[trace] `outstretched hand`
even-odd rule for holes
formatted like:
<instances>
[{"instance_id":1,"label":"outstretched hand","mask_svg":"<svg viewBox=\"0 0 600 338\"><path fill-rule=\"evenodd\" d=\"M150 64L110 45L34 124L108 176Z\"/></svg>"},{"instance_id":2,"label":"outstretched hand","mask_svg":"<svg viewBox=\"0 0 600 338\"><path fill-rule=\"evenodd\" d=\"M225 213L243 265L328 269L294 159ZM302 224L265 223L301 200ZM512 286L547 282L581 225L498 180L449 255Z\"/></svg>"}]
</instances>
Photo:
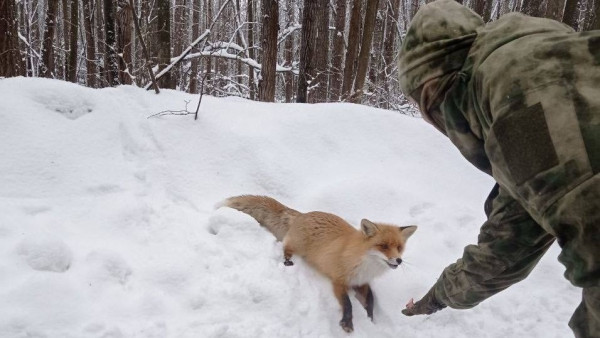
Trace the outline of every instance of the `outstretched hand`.
<instances>
[{"instance_id":1,"label":"outstretched hand","mask_svg":"<svg viewBox=\"0 0 600 338\"><path fill-rule=\"evenodd\" d=\"M402 313L407 316L420 315L422 314L429 315L438 311L446 307L446 305L438 301L435 297L431 289L420 301L414 302L413 298L406 304L406 308L402 310Z\"/></svg>"}]
</instances>

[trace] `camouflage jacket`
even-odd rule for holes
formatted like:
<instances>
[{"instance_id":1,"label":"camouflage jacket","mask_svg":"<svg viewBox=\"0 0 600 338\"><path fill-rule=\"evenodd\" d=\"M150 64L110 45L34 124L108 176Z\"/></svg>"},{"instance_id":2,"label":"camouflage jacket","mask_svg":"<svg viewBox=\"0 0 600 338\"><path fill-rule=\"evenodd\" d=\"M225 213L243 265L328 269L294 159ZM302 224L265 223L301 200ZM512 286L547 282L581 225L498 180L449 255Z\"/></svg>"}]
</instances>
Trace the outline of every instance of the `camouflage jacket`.
<instances>
[{"instance_id":1,"label":"camouflage jacket","mask_svg":"<svg viewBox=\"0 0 600 338\"><path fill-rule=\"evenodd\" d=\"M439 109L443 117L445 133L467 159L480 169L493 176L497 183L485 205L488 220L482 227L477 245L467 246L462 258L446 268L432 289L437 299L453 308L469 308L527 276L556 237L563 250L558 259L567 267L566 276L573 284L583 287L600 285L599 251L600 197L600 50L600 31L577 33L567 26L555 21L511 13L486 26L474 12L450 0L439 0L424 6L413 19L403 44L399 60L400 84L405 95L412 95L429 80L453 74L453 82L440 101Z\"/></svg>"}]
</instances>

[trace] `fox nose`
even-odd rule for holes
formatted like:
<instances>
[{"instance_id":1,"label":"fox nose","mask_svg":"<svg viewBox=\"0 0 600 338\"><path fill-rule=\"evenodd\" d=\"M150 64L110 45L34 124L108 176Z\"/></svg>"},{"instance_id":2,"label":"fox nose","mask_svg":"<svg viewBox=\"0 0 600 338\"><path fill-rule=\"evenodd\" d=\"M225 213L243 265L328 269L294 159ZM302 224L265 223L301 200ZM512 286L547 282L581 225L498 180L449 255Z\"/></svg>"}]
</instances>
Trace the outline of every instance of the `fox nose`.
<instances>
[{"instance_id":1,"label":"fox nose","mask_svg":"<svg viewBox=\"0 0 600 338\"><path fill-rule=\"evenodd\" d=\"M401 258L397 258L396 261L399 266L402 262L402 259Z\"/></svg>"}]
</instances>

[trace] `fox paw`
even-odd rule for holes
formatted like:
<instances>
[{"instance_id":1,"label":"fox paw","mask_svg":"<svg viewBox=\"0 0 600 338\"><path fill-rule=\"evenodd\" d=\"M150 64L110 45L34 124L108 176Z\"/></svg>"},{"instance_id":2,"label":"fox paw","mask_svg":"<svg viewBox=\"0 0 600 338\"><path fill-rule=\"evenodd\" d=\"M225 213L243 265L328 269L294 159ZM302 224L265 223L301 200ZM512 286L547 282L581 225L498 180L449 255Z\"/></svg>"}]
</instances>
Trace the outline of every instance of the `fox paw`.
<instances>
[{"instance_id":1,"label":"fox paw","mask_svg":"<svg viewBox=\"0 0 600 338\"><path fill-rule=\"evenodd\" d=\"M345 332L349 333L353 332L353 324L352 320L347 321L343 320L341 320L340 323L340 325Z\"/></svg>"},{"instance_id":2,"label":"fox paw","mask_svg":"<svg viewBox=\"0 0 600 338\"><path fill-rule=\"evenodd\" d=\"M285 260L284 263L285 266L292 266L295 264L290 260Z\"/></svg>"}]
</instances>

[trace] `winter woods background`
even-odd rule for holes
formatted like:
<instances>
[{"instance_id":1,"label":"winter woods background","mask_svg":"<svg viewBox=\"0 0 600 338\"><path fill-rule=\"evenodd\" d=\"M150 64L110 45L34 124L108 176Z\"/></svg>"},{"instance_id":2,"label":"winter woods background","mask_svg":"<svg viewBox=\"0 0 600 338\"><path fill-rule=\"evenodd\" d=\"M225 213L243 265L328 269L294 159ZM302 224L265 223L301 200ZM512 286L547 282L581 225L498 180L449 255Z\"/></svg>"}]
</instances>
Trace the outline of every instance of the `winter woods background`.
<instances>
[{"instance_id":1,"label":"winter woods background","mask_svg":"<svg viewBox=\"0 0 600 338\"><path fill-rule=\"evenodd\" d=\"M0 77L24 76L62 79L95 88L128 84L151 88L152 77L157 77L158 88L169 88L196 93L200 90L214 96L240 96L254 100L285 102L322 102L349 101L389 109L398 109L404 100L398 90L396 58L401 39L411 19L423 2L414 0L117 0L0 0ZM562 21L580 31L600 28L600 0L468 0L464 3L489 22L508 12L519 11L533 16L546 17Z\"/></svg>"}]
</instances>

